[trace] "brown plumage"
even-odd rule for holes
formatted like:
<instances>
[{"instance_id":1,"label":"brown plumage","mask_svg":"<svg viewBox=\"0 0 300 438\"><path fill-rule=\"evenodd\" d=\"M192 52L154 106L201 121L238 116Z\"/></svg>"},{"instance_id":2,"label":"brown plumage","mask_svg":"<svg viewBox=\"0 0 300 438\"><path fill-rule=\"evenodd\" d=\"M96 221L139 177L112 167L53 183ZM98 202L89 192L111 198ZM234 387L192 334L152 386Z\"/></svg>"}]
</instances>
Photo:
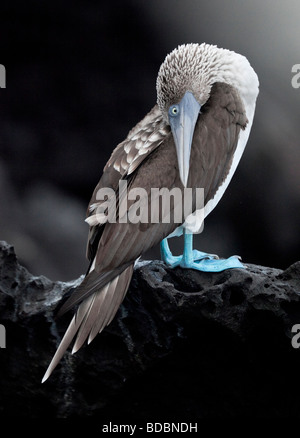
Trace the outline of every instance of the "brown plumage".
<instances>
[{"instance_id":1,"label":"brown plumage","mask_svg":"<svg viewBox=\"0 0 300 438\"><path fill-rule=\"evenodd\" d=\"M179 173L174 141L164 108L176 101L176 97L173 92L172 101L166 102L159 96L160 106L156 105L136 127L131 130L126 139L116 147L104 169L102 177L95 189L88 207L87 220L90 225L87 249L87 256L90 262L89 271L82 283L72 294L60 310L60 314L78 305L79 306L61 343L42 381L47 379L76 335L73 352L77 351L86 340L90 341L112 321L127 291L131 278L135 261L146 251L174 231L180 225L172 220L168 223L128 223L99 223L96 213L101 201L97 200L98 190L102 187L111 187L118 195L118 202L122 202L122 194L117 193L120 179L127 180L128 190L141 187L147 191L149 204L151 188L184 188ZM201 112L195 127L191 151L190 168L187 187L204 188L205 205L214 199L219 188L227 178L231 170L234 156L238 145L240 132L246 128L248 120L245 108L245 103L236 87L221 81L212 81L204 86L205 81L201 75L201 69L197 68L197 73L200 77L200 85L209 96L205 102L201 102ZM180 89L179 100L187 89ZM172 204L171 219L176 206ZM128 210L133 202L128 201ZM164 86L168 90L168 84L163 82ZM195 193L192 204L195 205Z\"/></svg>"}]
</instances>

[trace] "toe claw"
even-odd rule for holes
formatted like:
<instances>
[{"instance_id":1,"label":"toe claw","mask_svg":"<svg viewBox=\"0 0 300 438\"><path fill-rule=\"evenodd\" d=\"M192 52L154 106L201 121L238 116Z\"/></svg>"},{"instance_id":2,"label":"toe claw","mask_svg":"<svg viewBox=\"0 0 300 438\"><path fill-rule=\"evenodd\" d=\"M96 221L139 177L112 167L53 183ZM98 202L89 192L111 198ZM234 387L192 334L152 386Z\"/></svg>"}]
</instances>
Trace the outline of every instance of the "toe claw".
<instances>
[{"instance_id":1,"label":"toe claw","mask_svg":"<svg viewBox=\"0 0 300 438\"><path fill-rule=\"evenodd\" d=\"M211 254L203 252L197 250L193 250L193 257L194 261L198 261L206 259L208 260L213 259L219 259L218 255L214 254Z\"/></svg>"}]
</instances>

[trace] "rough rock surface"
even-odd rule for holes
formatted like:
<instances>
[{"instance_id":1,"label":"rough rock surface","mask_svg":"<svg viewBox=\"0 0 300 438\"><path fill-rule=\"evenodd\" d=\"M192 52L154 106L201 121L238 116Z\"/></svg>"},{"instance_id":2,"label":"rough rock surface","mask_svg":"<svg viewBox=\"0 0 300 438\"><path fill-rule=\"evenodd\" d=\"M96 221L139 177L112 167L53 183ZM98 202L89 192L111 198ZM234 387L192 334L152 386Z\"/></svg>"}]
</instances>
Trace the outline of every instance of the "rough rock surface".
<instances>
[{"instance_id":1,"label":"rough rock surface","mask_svg":"<svg viewBox=\"0 0 300 438\"><path fill-rule=\"evenodd\" d=\"M13 247L0 241L0 323L6 328L6 348L0 348L0 416L64 418L91 417L109 421L125 419L130 421L197 421L204 418L265 417L299 417L299 389L300 350L293 348L291 342L293 324L300 324L300 261L294 264L284 271L250 264L247 270L228 270L222 273L209 274L178 268L172 271L159 261L142 262L136 267L129 291L112 324L88 346L73 355L68 351L46 384L41 384L41 379L71 317L71 312L58 320L54 320L54 310L60 299L79 283L81 279L69 283L53 282L45 277L34 277L18 263Z\"/></svg>"}]
</instances>

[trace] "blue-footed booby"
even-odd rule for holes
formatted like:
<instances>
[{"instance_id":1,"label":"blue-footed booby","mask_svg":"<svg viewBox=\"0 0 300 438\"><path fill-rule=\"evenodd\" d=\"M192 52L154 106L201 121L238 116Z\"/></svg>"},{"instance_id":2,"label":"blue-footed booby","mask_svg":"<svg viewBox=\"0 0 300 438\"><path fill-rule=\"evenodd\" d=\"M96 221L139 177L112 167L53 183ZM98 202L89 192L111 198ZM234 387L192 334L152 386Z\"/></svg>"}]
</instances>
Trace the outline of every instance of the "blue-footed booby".
<instances>
[{"instance_id":1,"label":"blue-footed booby","mask_svg":"<svg viewBox=\"0 0 300 438\"><path fill-rule=\"evenodd\" d=\"M257 75L245 57L232 51L204 43L180 45L168 55L160 67L157 79L157 103L151 110L129 133L126 139L116 147L103 170L103 174L90 200L86 220L90 226L86 253L90 263L87 274L81 284L61 307L59 314L78 306L71 322L45 374L43 382L49 377L72 341L76 337L72 352L76 352L86 340L89 344L113 319L127 291L132 275L135 262L147 250L160 242L162 258L169 266L197 269L203 271L215 272L230 268L244 268L237 256L222 259L193 249L192 236L203 226L203 220L215 207L223 195L237 167L247 142L252 125L259 85ZM124 181L131 190L142 188L148 196L153 188L182 189L189 188L194 189L190 213L178 223L171 219L167 222L162 220L137 222L120 220L106 221L97 211L105 201L98 195L102 188L110 188L116 193L117 205L122 203L125 195L119 188L120 181ZM169 248L167 238L184 234L183 256L173 256ZM202 208L196 209L195 188L203 188L204 200ZM170 208L174 214L176 206L174 201ZM131 200L127 205L127 210L133 204Z\"/></svg>"}]
</instances>

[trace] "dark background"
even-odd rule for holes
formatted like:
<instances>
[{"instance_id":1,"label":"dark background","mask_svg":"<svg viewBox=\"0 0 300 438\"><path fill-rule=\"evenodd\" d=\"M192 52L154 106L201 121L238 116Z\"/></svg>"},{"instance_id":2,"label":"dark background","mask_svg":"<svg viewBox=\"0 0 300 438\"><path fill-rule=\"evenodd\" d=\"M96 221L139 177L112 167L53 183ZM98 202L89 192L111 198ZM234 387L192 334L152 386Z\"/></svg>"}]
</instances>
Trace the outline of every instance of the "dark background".
<instances>
[{"instance_id":1,"label":"dark background","mask_svg":"<svg viewBox=\"0 0 300 438\"><path fill-rule=\"evenodd\" d=\"M292 87L292 66L300 62L300 6L298 1L254 0L250 1L193 0L109 1L51 1L29 0L25 2L1 2L0 29L0 63L6 66L7 88L0 91L0 238L14 245L20 260L34 275L44 274L54 280L68 280L79 277L86 269L85 250L88 227L84 222L86 208L92 192L113 149L156 102L156 75L165 56L179 44L191 42L207 42L242 53L248 58L260 78L260 92L252 133L238 170L221 202L206 220L204 232L197 237L197 248L225 256L240 254L245 262L284 268L299 259L300 182L299 167L300 159L299 124L300 90ZM145 257L158 257L157 248Z\"/></svg>"}]
</instances>

